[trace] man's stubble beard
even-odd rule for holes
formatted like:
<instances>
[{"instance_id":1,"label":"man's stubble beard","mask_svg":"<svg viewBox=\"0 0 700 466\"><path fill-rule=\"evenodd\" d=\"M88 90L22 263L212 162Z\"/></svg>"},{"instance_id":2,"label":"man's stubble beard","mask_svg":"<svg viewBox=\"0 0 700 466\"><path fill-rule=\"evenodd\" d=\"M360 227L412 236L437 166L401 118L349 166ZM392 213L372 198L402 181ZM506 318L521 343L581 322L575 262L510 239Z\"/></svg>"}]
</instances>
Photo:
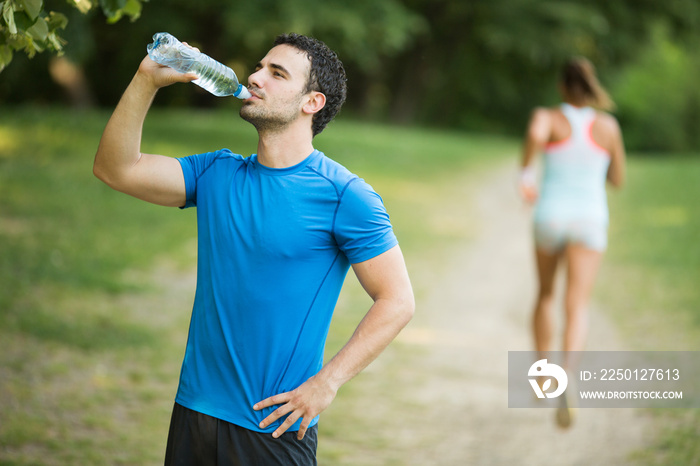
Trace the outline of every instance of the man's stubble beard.
<instances>
[{"instance_id":1,"label":"man's stubble beard","mask_svg":"<svg viewBox=\"0 0 700 466\"><path fill-rule=\"evenodd\" d=\"M302 96L300 94L298 99L294 102L277 112L273 112L268 108L257 107L253 104L245 103L240 109L240 114L241 118L250 123L255 127L258 132L278 131L286 127L296 120L299 116L299 105Z\"/></svg>"}]
</instances>

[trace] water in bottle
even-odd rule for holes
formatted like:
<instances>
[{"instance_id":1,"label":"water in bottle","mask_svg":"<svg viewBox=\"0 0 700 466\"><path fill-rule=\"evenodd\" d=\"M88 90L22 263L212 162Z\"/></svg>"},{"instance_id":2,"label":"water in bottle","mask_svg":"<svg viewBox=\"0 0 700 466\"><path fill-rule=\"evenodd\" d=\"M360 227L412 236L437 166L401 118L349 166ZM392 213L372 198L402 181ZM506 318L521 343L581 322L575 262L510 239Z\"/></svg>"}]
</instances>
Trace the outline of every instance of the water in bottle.
<instances>
[{"instance_id":1,"label":"water in bottle","mask_svg":"<svg viewBox=\"0 0 700 466\"><path fill-rule=\"evenodd\" d=\"M153 35L153 42L147 46L148 55L154 61L162 65L168 66L182 73L193 73L199 77L193 82L216 96L227 96L232 95L241 99L246 99L252 96L245 87L239 83L234 71L210 57L183 44L171 34L162 32Z\"/></svg>"}]
</instances>

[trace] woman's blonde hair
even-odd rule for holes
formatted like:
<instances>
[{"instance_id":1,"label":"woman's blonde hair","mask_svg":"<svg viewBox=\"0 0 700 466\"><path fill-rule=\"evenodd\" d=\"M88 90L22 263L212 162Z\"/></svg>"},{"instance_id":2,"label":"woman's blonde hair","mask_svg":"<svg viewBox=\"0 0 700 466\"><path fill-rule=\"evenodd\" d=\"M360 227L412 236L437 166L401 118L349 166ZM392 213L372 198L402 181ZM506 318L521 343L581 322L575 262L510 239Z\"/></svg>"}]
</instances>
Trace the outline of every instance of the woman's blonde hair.
<instances>
[{"instance_id":1,"label":"woman's blonde hair","mask_svg":"<svg viewBox=\"0 0 700 466\"><path fill-rule=\"evenodd\" d=\"M568 97L574 101L600 109L609 111L614 110L615 104L607 92L598 81L595 69L591 62L585 58L581 57L574 57L565 64L562 70L561 83Z\"/></svg>"}]
</instances>

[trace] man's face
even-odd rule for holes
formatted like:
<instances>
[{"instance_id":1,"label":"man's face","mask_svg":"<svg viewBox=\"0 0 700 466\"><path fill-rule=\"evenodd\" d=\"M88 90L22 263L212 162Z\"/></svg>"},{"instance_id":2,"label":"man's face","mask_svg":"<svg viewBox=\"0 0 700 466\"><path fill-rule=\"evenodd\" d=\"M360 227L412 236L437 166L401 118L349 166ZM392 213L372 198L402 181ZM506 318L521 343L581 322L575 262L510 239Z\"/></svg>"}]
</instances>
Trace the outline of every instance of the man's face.
<instances>
[{"instance_id":1,"label":"man's face","mask_svg":"<svg viewBox=\"0 0 700 466\"><path fill-rule=\"evenodd\" d=\"M305 53L289 45L284 44L273 47L268 53L257 65L255 71L248 79L249 87L252 97L245 100L240 111L241 117L255 126L258 131L281 129L294 121L301 115L307 82L310 71L310 61Z\"/></svg>"}]
</instances>

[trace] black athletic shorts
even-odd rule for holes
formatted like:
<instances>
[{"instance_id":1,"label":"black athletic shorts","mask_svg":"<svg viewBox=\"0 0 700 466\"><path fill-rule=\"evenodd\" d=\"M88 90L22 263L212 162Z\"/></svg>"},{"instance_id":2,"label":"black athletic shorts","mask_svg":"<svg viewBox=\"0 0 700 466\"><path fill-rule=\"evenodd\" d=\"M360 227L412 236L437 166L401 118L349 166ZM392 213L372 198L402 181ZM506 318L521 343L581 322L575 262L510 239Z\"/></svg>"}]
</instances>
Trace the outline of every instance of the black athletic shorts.
<instances>
[{"instance_id":1,"label":"black athletic shorts","mask_svg":"<svg viewBox=\"0 0 700 466\"><path fill-rule=\"evenodd\" d=\"M285 432L278 439L273 438L271 433L259 433L189 409L175 403L173 410L167 444L165 460L165 466L222 466L237 465L246 466L250 465L261 466L275 465L294 466L316 466L317 426L308 428L303 439L297 441L297 432Z\"/></svg>"}]
</instances>

